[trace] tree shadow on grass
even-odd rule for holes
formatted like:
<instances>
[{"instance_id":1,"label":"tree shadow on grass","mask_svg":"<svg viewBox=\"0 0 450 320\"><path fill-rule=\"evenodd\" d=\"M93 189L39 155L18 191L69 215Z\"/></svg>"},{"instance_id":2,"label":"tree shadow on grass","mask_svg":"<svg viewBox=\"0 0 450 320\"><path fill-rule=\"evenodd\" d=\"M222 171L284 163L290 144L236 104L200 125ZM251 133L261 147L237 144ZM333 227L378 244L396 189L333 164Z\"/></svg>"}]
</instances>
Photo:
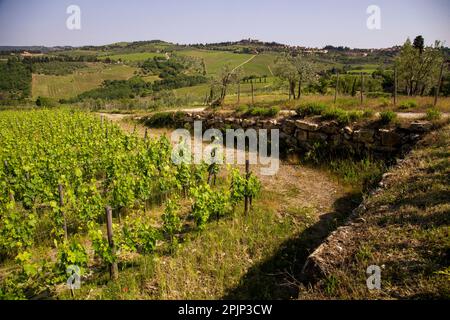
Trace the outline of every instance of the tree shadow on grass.
<instances>
[{"instance_id":1,"label":"tree shadow on grass","mask_svg":"<svg viewBox=\"0 0 450 320\"><path fill-rule=\"evenodd\" d=\"M345 221L345 219L357 205L357 200L360 200L360 195L350 194L336 200L333 206L333 211L320 216L320 220L316 223L303 231L294 238L288 240L283 243L275 254L268 259L250 268L246 274L242 277L238 285L227 292L222 299L231 300L233 299L252 300L264 299L271 300L298 298L299 284L308 279L302 279L301 271L307 258L321 243L329 234Z\"/></svg>"}]
</instances>

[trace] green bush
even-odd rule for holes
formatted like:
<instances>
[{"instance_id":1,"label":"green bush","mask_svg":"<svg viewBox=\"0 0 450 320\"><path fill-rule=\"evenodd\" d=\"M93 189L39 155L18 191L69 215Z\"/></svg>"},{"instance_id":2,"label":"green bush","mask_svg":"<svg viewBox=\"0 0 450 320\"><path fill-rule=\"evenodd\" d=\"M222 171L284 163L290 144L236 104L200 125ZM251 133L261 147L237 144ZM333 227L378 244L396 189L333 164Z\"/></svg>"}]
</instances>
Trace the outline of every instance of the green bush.
<instances>
[{"instance_id":1,"label":"green bush","mask_svg":"<svg viewBox=\"0 0 450 320\"><path fill-rule=\"evenodd\" d=\"M176 125L178 121L179 121L184 117L184 113L182 112L159 112L154 114L150 117L144 120L144 124L147 126L154 127L170 127Z\"/></svg>"},{"instance_id":2,"label":"green bush","mask_svg":"<svg viewBox=\"0 0 450 320\"><path fill-rule=\"evenodd\" d=\"M428 108L426 112L426 116L425 118L430 121L438 120L441 119L442 115L442 114L438 109L434 108Z\"/></svg>"},{"instance_id":3,"label":"green bush","mask_svg":"<svg viewBox=\"0 0 450 320\"><path fill-rule=\"evenodd\" d=\"M414 100L405 100L407 101L403 101L399 106L399 109L404 110L413 109L411 108L416 108L418 105L416 101Z\"/></svg>"},{"instance_id":4,"label":"green bush","mask_svg":"<svg viewBox=\"0 0 450 320\"><path fill-rule=\"evenodd\" d=\"M348 111L338 108L333 108L326 110L322 115L323 119L328 120L334 120L338 121L338 123L342 125L346 125L352 122L358 121L364 117L364 112L355 110Z\"/></svg>"},{"instance_id":5,"label":"green bush","mask_svg":"<svg viewBox=\"0 0 450 320\"><path fill-rule=\"evenodd\" d=\"M347 115L350 121L350 122L354 122L359 120L365 117L365 113L363 111L355 110L350 110L352 111L347 111Z\"/></svg>"},{"instance_id":6,"label":"green bush","mask_svg":"<svg viewBox=\"0 0 450 320\"><path fill-rule=\"evenodd\" d=\"M253 108L250 108L246 113L246 115L256 116L265 117L273 117L277 115L280 111L280 108L278 107L264 108L257 107Z\"/></svg>"},{"instance_id":7,"label":"green bush","mask_svg":"<svg viewBox=\"0 0 450 320\"><path fill-rule=\"evenodd\" d=\"M51 98L45 97L41 97L39 96L36 100L36 106L43 107L55 107L59 105L58 101L55 100Z\"/></svg>"},{"instance_id":8,"label":"green bush","mask_svg":"<svg viewBox=\"0 0 450 320\"><path fill-rule=\"evenodd\" d=\"M362 115L363 118L371 118L373 117L375 113L374 111L369 109L370 110L364 110L363 114Z\"/></svg>"},{"instance_id":9,"label":"green bush","mask_svg":"<svg viewBox=\"0 0 450 320\"><path fill-rule=\"evenodd\" d=\"M390 105L391 101L387 98L380 98L379 103L381 107L388 107Z\"/></svg>"},{"instance_id":10,"label":"green bush","mask_svg":"<svg viewBox=\"0 0 450 320\"><path fill-rule=\"evenodd\" d=\"M235 108L235 112L239 114L244 114L248 112L249 108L249 106L244 104L245 105L240 105Z\"/></svg>"},{"instance_id":11,"label":"green bush","mask_svg":"<svg viewBox=\"0 0 450 320\"><path fill-rule=\"evenodd\" d=\"M315 115L320 115L328 109L329 109L328 105L324 103L318 102L308 102L310 103L303 104L297 107L296 112L300 117L303 117Z\"/></svg>"},{"instance_id":12,"label":"green bush","mask_svg":"<svg viewBox=\"0 0 450 320\"><path fill-rule=\"evenodd\" d=\"M397 119L397 115L395 112L391 111L382 111L384 112L380 112L380 119L383 124L388 124L396 120Z\"/></svg>"},{"instance_id":13,"label":"green bush","mask_svg":"<svg viewBox=\"0 0 450 320\"><path fill-rule=\"evenodd\" d=\"M369 158L364 158L363 160L357 161L350 159L343 159L331 160L330 165L331 171L341 179L345 183L350 185L357 186L364 192L368 190L376 184L380 180L382 175L385 170L385 165L382 161Z\"/></svg>"},{"instance_id":14,"label":"green bush","mask_svg":"<svg viewBox=\"0 0 450 320\"><path fill-rule=\"evenodd\" d=\"M266 117L275 117L280 112L280 108L276 106L268 108L264 107L256 107L245 105L240 105L235 108L235 112L239 115L253 116Z\"/></svg>"}]
</instances>

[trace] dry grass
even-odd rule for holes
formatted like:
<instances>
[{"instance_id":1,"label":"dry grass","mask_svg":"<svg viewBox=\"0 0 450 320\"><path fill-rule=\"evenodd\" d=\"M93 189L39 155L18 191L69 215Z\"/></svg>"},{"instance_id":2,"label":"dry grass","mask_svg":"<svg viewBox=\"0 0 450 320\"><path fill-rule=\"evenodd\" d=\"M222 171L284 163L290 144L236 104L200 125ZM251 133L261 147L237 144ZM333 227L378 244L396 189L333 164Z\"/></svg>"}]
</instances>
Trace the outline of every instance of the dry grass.
<instances>
[{"instance_id":1,"label":"dry grass","mask_svg":"<svg viewBox=\"0 0 450 320\"><path fill-rule=\"evenodd\" d=\"M281 92L275 92L271 93L261 93L254 96L255 105L268 107L276 105L283 109L294 109L299 105L313 102L316 103L324 103L331 106L335 106L347 110L357 109L364 110L368 109L379 112L390 110L398 112L419 112L424 113L428 109L432 107L434 102L434 97L415 97L399 96L395 107L393 103L393 99L379 98L365 98L362 106L359 97L341 96L337 98L336 104L334 104L334 96L328 95L305 95L299 100L294 100L288 101L286 93ZM450 97L440 97L437 104L437 109L444 113L450 113ZM228 105L224 108L232 108L236 105L237 97L234 95L229 95L224 102ZM242 94L240 101L241 104L251 104L252 100L251 96L247 94ZM399 106L409 101L414 101L418 106L407 109L403 109Z\"/></svg>"},{"instance_id":2,"label":"dry grass","mask_svg":"<svg viewBox=\"0 0 450 320\"><path fill-rule=\"evenodd\" d=\"M358 222L336 234L335 238L343 250L331 261L327 261L324 277L311 288L303 290L299 298L315 299L421 299L450 298L450 160L450 126L429 135L383 182L386 188L367 200L367 210L362 213ZM381 290L369 291L366 286L366 268L371 265L377 265L382 268L381 281ZM321 255L331 257L338 248L330 243Z\"/></svg>"}]
</instances>

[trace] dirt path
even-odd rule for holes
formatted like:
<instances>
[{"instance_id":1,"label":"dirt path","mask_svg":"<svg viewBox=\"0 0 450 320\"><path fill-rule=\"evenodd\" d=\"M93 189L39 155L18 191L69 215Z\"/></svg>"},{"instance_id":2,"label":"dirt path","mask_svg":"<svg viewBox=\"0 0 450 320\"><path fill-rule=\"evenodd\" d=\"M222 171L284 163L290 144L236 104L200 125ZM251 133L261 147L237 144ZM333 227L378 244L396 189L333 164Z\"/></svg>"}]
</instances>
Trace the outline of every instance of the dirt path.
<instances>
[{"instance_id":1,"label":"dirt path","mask_svg":"<svg viewBox=\"0 0 450 320\"><path fill-rule=\"evenodd\" d=\"M261 165L251 165L251 171L260 178L263 189L257 201L258 207L275 213L274 219L280 222L289 220L293 224L292 228L302 230L299 235L294 235L282 244L273 255L263 262L254 264L242 277L240 284L225 293L223 299L249 299L254 297L254 292L247 289L256 285L266 286L273 292L269 295L274 299L287 299L298 296L298 286L291 279L301 279L300 270L310 253L314 251L338 224L340 220L350 214L355 205L353 197L346 188L329 175L325 171L296 164L281 162L279 169L275 175L271 176L261 175ZM125 115L108 115L104 115L115 122L127 132L135 132L144 137L145 127L127 119ZM170 138L170 129L150 129L151 136L156 137L164 133ZM227 169L224 165L219 174L222 178L227 175ZM243 172L245 167L238 164L239 169Z\"/></svg>"},{"instance_id":2,"label":"dirt path","mask_svg":"<svg viewBox=\"0 0 450 320\"><path fill-rule=\"evenodd\" d=\"M421 119L425 117L426 115L426 113L416 112L410 112L412 113L404 112L397 112L397 116L400 118L405 119ZM450 114L448 113L442 113L442 117L445 118L446 118L450 117ZM379 113L376 114L379 115Z\"/></svg>"},{"instance_id":3,"label":"dirt path","mask_svg":"<svg viewBox=\"0 0 450 320\"><path fill-rule=\"evenodd\" d=\"M345 195L345 189L325 172L321 170L310 168L296 164L291 164L280 161L280 167L276 174L272 176L261 175L261 170L262 165L252 165L252 171L260 178L265 190L269 191L275 195L277 199L277 203L273 203L278 213L282 215L290 211L294 211L301 208L312 208L319 215L333 211L335 201ZM137 123L132 121L132 116L121 114L105 114L100 114L116 123L125 131L130 133L134 131L143 138L145 134L146 127ZM170 136L172 130L165 128L147 128L147 134L151 137L156 138L162 135ZM238 166L243 169L242 165Z\"/></svg>"},{"instance_id":4,"label":"dirt path","mask_svg":"<svg viewBox=\"0 0 450 320\"><path fill-rule=\"evenodd\" d=\"M239 65L232 70L232 72L236 71L239 68L253 60L256 56L257 55L253 55L253 56Z\"/></svg>"}]
</instances>

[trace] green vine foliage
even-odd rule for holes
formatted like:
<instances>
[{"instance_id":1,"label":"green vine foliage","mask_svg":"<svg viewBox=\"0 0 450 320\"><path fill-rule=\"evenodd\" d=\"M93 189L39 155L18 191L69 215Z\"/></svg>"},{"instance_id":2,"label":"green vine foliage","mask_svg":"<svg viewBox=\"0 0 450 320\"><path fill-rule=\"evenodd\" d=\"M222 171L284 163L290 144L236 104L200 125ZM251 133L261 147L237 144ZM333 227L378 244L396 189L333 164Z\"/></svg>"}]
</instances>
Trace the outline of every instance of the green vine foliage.
<instances>
[{"instance_id":1,"label":"green vine foliage","mask_svg":"<svg viewBox=\"0 0 450 320\"><path fill-rule=\"evenodd\" d=\"M80 275L84 274L85 269L88 263L88 255L86 250L84 246L79 242L73 239L69 242L65 241L60 244L57 244L58 252L57 263L56 265L57 269L57 273L63 275L63 279L65 279L66 271L68 267L72 265L76 266L80 268Z\"/></svg>"},{"instance_id":2,"label":"green vine foliage","mask_svg":"<svg viewBox=\"0 0 450 320\"><path fill-rule=\"evenodd\" d=\"M27 212L17 207L15 202L11 201L4 208L0 214L0 255L6 257L14 257L21 251L26 249L32 246L34 242L34 232L37 222L36 214Z\"/></svg>"},{"instance_id":3,"label":"green vine foliage","mask_svg":"<svg viewBox=\"0 0 450 320\"><path fill-rule=\"evenodd\" d=\"M145 254L154 252L163 233L169 236L173 242L182 227L178 198L167 199L160 229L153 226L140 210L155 198L164 199L182 190L192 203L192 215L199 230L204 229L209 220L223 218L246 196L256 196L260 189L260 184L256 176L250 176L249 181L235 169L231 174L231 190L226 190L222 187L210 187L207 183L208 175L217 175L220 169L218 165L210 166L203 162L199 165L176 164L171 161L172 149L170 141L165 137L157 139L142 139L133 134L128 136L115 125L82 112L68 109L43 110L31 111L4 111L0 116L0 258L13 258L17 256L16 263L21 266L20 271L0 284L0 297L11 297L24 298L43 289L30 281L35 280L46 286L60 278L68 265L75 265L86 269L90 257L80 238L85 237L96 257L105 265L118 261L121 251L131 251ZM106 238L104 209L106 205L129 212L120 225L113 225L114 237L117 253L113 253ZM36 263L29 253L38 239L52 239L58 255L51 262ZM60 206L59 184L63 190L63 206ZM65 240L64 225L68 228L68 241Z\"/></svg>"},{"instance_id":4,"label":"green vine foliage","mask_svg":"<svg viewBox=\"0 0 450 320\"><path fill-rule=\"evenodd\" d=\"M177 184L178 189L184 191L184 194L187 194L187 192L192 184L192 171L190 167L185 163L182 163L177 166L176 178Z\"/></svg>"},{"instance_id":5,"label":"green vine foliage","mask_svg":"<svg viewBox=\"0 0 450 320\"><path fill-rule=\"evenodd\" d=\"M163 230L170 238L172 242L174 239L174 235L180 232L182 228L182 222L178 212L180 210L180 206L177 201L177 199L169 199L166 203L164 214L162 215L163 225Z\"/></svg>"},{"instance_id":6,"label":"green vine foliage","mask_svg":"<svg viewBox=\"0 0 450 320\"><path fill-rule=\"evenodd\" d=\"M231 174L230 201L233 207L234 207L246 197L250 197L254 198L260 193L261 189L261 183L259 179L254 174L250 174L247 180L246 174L241 174L238 169L232 169Z\"/></svg>"},{"instance_id":7,"label":"green vine foliage","mask_svg":"<svg viewBox=\"0 0 450 320\"><path fill-rule=\"evenodd\" d=\"M205 228L207 222L212 218L217 218L224 216L230 212L230 198L229 194L225 192L220 190L215 191L207 184L205 184L191 189L191 197L193 202L192 207L192 215L198 228L201 230Z\"/></svg>"},{"instance_id":8,"label":"green vine foliage","mask_svg":"<svg viewBox=\"0 0 450 320\"><path fill-rule=\"evenodd\" d=\"M111 247L110 247L106 238L103 234L102 230L98 229L98 228L93 222L89 222L88 230L89 237L91 241L95 256L99 258L99 259L106 264L109 264L117 261L117 257L112 251Z\"/></svg>"},{"instance_id":9,"label":"green vine foliage","mask_svg":"<svg viewBox=\"0 0 450 320\"><path fill-rule=\"evenodd\" d=\"M238 169L232 169L231 172L231 180L230 197L230 201L233 207L234 207L240 202L244 199L246 192L246 181L245 176L241 175Z\"/></svg>"},{"instance_id":10,"label":"green vine foliage","mask_svg":"<svg viewBox=\"0 0 450 320\"><path fill-rule=\"evenodd\" d=\"M125 220L123 226L116 232L117 236L116 241L120 250L130 251L144 253L149 253L153 252L156 248L157 240L161 238L160 232L141 217L137 216L128 216Z\"/></svg>"},{"instance_id":11,"label":"green vine foliage","mask_svg":"<svg viewBox=\"0 0 450 320\"><path fill-rule=\"evenodd\" d=\"M21 300L28 299L47 291L50 291L55 282L52 263L45 260L39 263L34 260L31 253L25 250L21 252L16 256L15 261L19 268L13 272L9 277L4 278L0 284L0 300Z\"/></svg>"},{"instance_id":12,"label":"green vine foliage","mask_svg":"<svg viewBox=\"0 0 450 320\"><path fill-rule=\"evenodd\" d=\"M191 194L191 198L193 199L192 210L192 215L197 226L200 230L204 229L209 219L211 212L209 207L208 207L210 199L212 192L210 186L205 184L195 187L190 190Z\"/></svg>"}]
</instances>

